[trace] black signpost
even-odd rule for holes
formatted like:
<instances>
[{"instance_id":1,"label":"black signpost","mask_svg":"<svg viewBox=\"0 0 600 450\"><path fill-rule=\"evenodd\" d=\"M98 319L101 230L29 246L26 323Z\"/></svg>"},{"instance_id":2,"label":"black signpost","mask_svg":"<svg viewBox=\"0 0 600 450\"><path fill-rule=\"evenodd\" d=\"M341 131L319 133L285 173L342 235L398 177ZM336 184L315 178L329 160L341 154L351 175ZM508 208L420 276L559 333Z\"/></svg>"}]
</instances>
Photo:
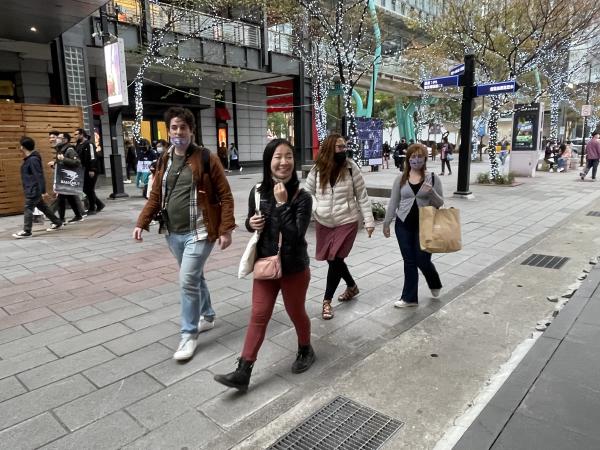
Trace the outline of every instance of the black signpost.
<instances>
[{"instance_id":1,"label":"black signpost","mask_svg":"<svg viewBox=\"0 0 600 450\"><path fill-rule=\"evenodd\" d=\"M457 189L453 196L464 198L473 198L470 189L470 151L474 105L473 101L477 96L496 95L516 92L520 86L513 80L475 86L475 55L465 55L464 63L450 69L450 76L429 79L421 82L421 88L426 90L444 87L459 86L463 87L463 92L461 110L460 144Z\"/></svg>"},{"instance_id":2,"label":"black signpost","mask_svg":"<svg viewBox=\"0 0 600 450\"><path fill-rule=\"evenodd\" d=\"M475 75L475 58L473 54L465 55L465 62L464 73L462 76L463 95L461 109L460 143L457 189L454 194L457 197L469 198L473 196L470 190L470 151L472 128L475 92L473 87Z\"/></svg>"}]
</instances>

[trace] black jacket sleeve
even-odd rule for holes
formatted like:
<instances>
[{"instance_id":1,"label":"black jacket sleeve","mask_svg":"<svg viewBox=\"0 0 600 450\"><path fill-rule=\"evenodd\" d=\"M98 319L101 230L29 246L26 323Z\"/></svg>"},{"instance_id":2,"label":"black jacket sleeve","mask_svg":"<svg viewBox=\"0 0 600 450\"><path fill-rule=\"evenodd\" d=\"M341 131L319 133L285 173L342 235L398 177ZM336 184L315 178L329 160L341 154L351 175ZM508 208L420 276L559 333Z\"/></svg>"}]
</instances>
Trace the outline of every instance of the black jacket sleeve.
<instances>
[{"instance_id":1,"label":"black jacket sleeve","mask_svg":"<svg viewBox=\"0 0 600 450\"><path fill-rule=\"evenodd\" d=\"M295 242L304 238L310 222L312 211L312 197L306 191L301 190L294 201L290 204L289 202L281 206L274 209L273 220L284 238L290 242Z\"/></svg>"},{"instance_id":2,"label":"black jacket sleeve","mask_svg":"<svg viewBox=\"0 0 600 450\"><path fill-rule=\"evenodd\" d=\"M43 168L41 163L41 159L37 158L32 158L31 166L32 176L34 177L36 186L39 194L42 194L46 193L44 173Z\"/></svg>"},{"instance_id":3,"label":"black jacket sleeve","mask_svg":"<svg viewBox=\"0 0 600 450\"><path fill-rule=\"evenodd\" d=\"M249 195L248 204L248 214L245 223L246 229L250 232L254 232L255 230L250 227L249 219L256 213L255 196L256 185L251 190Z\"/></svg>"}]
</instances>

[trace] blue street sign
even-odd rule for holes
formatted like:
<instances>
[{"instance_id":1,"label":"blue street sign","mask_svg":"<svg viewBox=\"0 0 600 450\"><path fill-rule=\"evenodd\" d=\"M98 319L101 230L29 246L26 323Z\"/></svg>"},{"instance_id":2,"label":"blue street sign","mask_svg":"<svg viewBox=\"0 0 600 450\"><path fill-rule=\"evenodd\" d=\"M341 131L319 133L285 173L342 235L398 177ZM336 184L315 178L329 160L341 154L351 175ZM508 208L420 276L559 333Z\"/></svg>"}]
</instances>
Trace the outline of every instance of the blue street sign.
<instances>
[{"instance_id":1,"label":"blue street sign","mask_svg":"<svg viewBox=\"0 0 600 450\"><path fill-rule=\"evenodd\" d=\"M518 84L514 81L506 81L502 82L489 84L477 85L476 88L476 95L478 96L495 95L514 92L519 88Z\"/></svg>"},{"instance_id":2,"label":"blue street sign","mask_svg":"<svg viewBox=\"0 0 600 450\"><path fill-rule=\"evenodd\" d=\"M449 70L449 73L451 76L456 75L460 75L464 73L465 69L465 64L460 64L454 67Z\"/></svg>"},{"instance_id":3,"label":"blue street sign","mask_svg":"<svg viewBox=\"0 0 600 450\"><path fill-rule=\"evenodd\" d=\"M459 75L453 76L441 77L425 80L420 84L421 88L426 90L435 89L443 87L454 86L459 86Z\"/></svg>"}]
</instances>

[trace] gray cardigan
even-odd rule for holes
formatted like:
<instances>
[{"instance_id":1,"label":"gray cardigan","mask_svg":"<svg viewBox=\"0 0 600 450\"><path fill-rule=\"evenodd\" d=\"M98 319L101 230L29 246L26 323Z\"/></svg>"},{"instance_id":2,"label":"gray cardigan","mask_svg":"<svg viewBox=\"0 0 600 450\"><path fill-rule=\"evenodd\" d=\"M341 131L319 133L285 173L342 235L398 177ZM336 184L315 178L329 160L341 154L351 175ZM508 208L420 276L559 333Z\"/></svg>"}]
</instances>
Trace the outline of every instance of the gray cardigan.
<instances>
[{"instance_id":1,"label":"gray cardigan","mask_svg":"<svg viewBox=\"0 0 600 450\"><path fill-rule=\"evenodd\" d=\"M389 226L395 216L404 221L408 215L412 207L415 199L418 207L431 206L438 208L444 204L442 182L434 173L425 173L425 180L434 185L430 192L424 192L422 188L417 192L416 197L408 181L402 187L400 184L401 176L398 176L394 181L391 192L391 197L386 210L386 215L384 221L384 226Z\"/></svg>"}]
</instances>

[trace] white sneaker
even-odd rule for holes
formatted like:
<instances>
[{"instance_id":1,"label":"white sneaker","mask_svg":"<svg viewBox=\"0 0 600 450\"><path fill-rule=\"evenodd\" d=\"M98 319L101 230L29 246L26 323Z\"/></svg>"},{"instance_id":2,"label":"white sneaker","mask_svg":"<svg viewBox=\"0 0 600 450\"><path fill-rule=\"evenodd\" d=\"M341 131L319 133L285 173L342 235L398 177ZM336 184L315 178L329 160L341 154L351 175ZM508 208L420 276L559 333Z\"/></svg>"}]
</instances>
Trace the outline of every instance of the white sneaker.
<instances>
[{"instance_id":1,"label":"white sneaker","mask_svg":"<svg viewBox=\"0 0 600 450\"><path fill-rule=\"evenodd\" d=\"M57 224L52 224L51 227L46 229L47 232L51 232L56 231L62 228L63 228L64 224L56 225Z\"/></svg>"},{"instance_id":2,"label":"white sneaker","mask_svg":"<svg viewBox=\"0 0 600 450\"><path fill-rule=\"evenodd\" d=\"M180 361L181 360L186 360L191 358L194 354L196 348L197 342L196 338L191 336L187 336L182 338L178 347L177 351L173 354L173 359Z\"/></svg>"},{"instance_id":3,"label":"white sneaker","mask_svg":"<svg viewBox=\"0 0 600 450\"><path fill-rule=\"evenodd\" d=\"M407 302L401 299L401 300L394 302L394 307L399 308L413 307L417 307L418 305L418 303L412 302Z\"/></svg>"},{"instance_id":4,"label":"white sneaker","mask_svg":"<svg viewBox=\"0 0 600 450\"><path fill-rule=\"evenodd\" d=\"M130 180L124 180L123 183L126 184L130 184L133 182Z\"/></svg>"},{"instance_id":5,"label":"white sneaker","mask_svg":"<svg viewBox=\"0 0 600 450\"><path fill-rule=\"evenodd\" d=\"M439 298L441 290L442 289L431 289L431 296L434 298Z\"/></svg>"},{"instance_id":6,"label":"white sneaker","mask_svg":"<svg viewBox=\"0 0 600 450\"><path fill-rule=\"evenodd\" d=\"M213 317L213 321L211 321L205 320L204 316L201 316L199 321L198 328L198 333L200 333L211 330L214 328L215 324L215 320Z\"/></svg>"}]
</instances>

